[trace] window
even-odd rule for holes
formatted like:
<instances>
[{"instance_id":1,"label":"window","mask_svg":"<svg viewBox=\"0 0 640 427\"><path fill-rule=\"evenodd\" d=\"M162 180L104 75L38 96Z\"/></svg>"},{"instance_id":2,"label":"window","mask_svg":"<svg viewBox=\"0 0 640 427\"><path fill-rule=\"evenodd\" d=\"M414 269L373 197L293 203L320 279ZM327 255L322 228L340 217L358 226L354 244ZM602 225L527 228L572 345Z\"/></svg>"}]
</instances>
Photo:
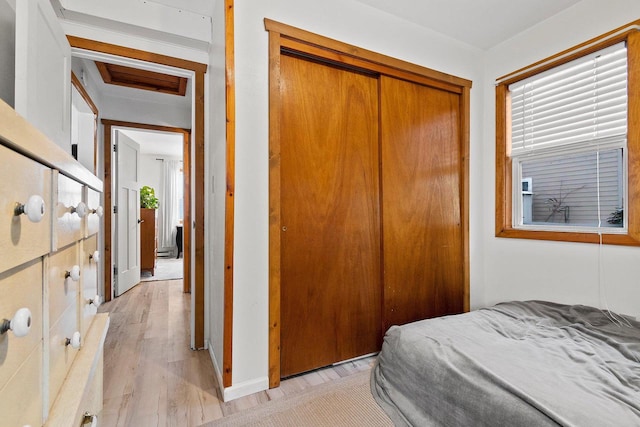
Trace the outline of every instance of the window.
<instances>
[{"instance_id":1,"label":"window","mask_svg":"<svg viewBox=\"0 0 640 427\"><path fill-rule=\"evenodd\" d=\"M528 68L499 79L496 89L496 236L586 242L599 242L601 236L604 243L640 245L640 224L635 223L640 210L640 190L632 179L640 174L638 124L626 117L637 117L640 101L633 96L640 71L637 23L627 29L623 28L591 41Z\"/></svg>"}]
</instances>

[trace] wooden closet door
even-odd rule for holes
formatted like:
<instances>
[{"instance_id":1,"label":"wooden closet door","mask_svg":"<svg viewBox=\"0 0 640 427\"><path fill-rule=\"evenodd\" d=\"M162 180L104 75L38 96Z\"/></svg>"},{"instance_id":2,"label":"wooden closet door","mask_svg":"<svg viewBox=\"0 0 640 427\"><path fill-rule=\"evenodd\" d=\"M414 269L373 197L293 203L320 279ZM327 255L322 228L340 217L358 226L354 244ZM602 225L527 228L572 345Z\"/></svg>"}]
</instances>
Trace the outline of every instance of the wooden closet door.
<instances>
[{"instance_id":1,"label":"wooden closet door","mask_svg":"<svg viewBox=\"0 0 640 427\"><path fill-rule=\"evenodd\" d=\"M463 240L461 213L461 181L462 173L460 117L460 95L443 90L388 77L381 76L381 148L384 286L383 311L385 327L431 317L463 312L464 269Z\"/></svg>"},{"instance_id":2,"label":"wooden closet door","mask_svg":"<svg viewBox=\"0 0 640 427\"><path fill-rule=\"evenodd\" d=\"M283 55L280 63L281 130L281 376L288 376L379 350L381 330L380 238L378 152L378 88L376 79L364 74L294 57Z\"/></svg>"}]
</instances>

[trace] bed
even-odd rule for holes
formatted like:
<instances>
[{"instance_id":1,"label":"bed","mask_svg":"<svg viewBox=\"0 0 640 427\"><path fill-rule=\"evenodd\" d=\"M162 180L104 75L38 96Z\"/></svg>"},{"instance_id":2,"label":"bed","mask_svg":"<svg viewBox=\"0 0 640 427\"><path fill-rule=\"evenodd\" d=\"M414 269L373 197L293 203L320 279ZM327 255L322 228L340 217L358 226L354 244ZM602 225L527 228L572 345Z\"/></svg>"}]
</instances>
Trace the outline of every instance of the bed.
<instances>
[{"instance_id":1,"label":"bed","mask_svg":"<svg viewBox=\"0 0 640 427\"><path fill-rule=\"evenodd\" d=\"M578 305L571 306L539 301L501 303L492 307L463 314L421 321L388 330L371 378L371 388L375 398L396 425L429 426L640 426L640 322L628 317L617 316L612 320L611 315L595 308Z\"/></svg>"}]
</instances>

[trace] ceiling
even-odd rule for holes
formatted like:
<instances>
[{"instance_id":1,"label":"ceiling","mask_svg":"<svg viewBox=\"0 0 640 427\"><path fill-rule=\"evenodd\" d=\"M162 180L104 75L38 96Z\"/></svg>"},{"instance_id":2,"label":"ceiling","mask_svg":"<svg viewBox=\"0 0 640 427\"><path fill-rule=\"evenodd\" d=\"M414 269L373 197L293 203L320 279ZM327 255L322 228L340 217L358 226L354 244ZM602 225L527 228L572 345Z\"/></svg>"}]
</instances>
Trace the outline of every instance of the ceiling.
<instances>
[{"instance_id":1,"label":"ceiling","mask_svg":"<svg viewBox=\"0 0 640 427\"><path fill-rule=\"evenodd\" d=\"M159 3L168 6L173 7L177 9L184 10L202 15L209 16L213 16L214 6L215 1L209 0L152 0L156 3Z\"/></svg>"},{"instance_id":2,"label":"ceiling","mask_svg":"<svg viewBox=\"0 0 640 427\"><path fill-rule=\"evenodd\" d=\"M103 79L96 65L95 61L73 55L72 60L75 69L81 69L88 74L91 80L96 86L96 90L102 95L122 99L123 103L129 99L140 100L160 104L177 106L183 109L191 109L192 84L191 79L187 80L185 96L178 96L157 91L152 91L122 86L106 84ZM77 76L82 80L82 75Z\"/></svg>"},{"instance_id":3,"label":"ceiling","mask_svg":"<svg viewBox=\"0 0 640 427\"><path fill-rule=\"evenodd\" d=\"M355 0L445 35L464 43L484 50L489 49L544 20L577 3L582 0L392 0Z\"/></svg>"},{"instance_id":4,"label":"ceiling","mask_svg":"<svg viewBox=\"0 0 640 427\"><path fill-rule=\"evenodd\" d=\"M122 129L121 132L140 144L140 154L151 154L160 156L177 157L182 158L183 152L183 134L179 133L175 133L155 131L127 129Z\"/></svg>"},{"instance_id":5,"label":"ceiling","mask_svg":"<svg viewBox=\"0 0 640 427\"><path fill-rule=\"evenodd\" d=\"M126 87L170 94L174 95L185 96L188 79L185 77L175 76L170 74L162 73L116 64L94 61L100 73L103 82L107 84L117 85Z\"/></svg>"}]
</instances>

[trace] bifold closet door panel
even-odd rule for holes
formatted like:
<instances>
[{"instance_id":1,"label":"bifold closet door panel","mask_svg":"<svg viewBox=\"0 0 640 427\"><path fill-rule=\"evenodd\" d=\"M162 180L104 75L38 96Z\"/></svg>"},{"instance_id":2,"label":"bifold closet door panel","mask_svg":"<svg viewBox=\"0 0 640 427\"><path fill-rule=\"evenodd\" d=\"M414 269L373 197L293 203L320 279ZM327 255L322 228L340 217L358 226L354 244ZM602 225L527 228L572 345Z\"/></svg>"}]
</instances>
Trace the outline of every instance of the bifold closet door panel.
<instances>
[{"instance_id":1,"label":"bifold closet door panel","mask_svg":"<svg viewBox=\"0 0 640 427\"><path fill-rule=\"evenodd\" d=\"M462 312L464 283L463 262L463 238L461 218L461 140L460 95L447 91L383 76L380 81L381 89L381 171L383 226L384 291L383 314L386 327L441 315Z\"/></svg>"},{"instance_id":2,"label":"bifold closet door panel","mask_svg":"<svg viewBox=\"0 0 640 427\"><path fill-rule=\"evenodd\" d=\"M281 59L281 148L281 375L285 376L305 371L379 350L381 330L380 237L378 150L378 87L376 78L320 63L283 55Z\"/></svg>"}]
</instances>

